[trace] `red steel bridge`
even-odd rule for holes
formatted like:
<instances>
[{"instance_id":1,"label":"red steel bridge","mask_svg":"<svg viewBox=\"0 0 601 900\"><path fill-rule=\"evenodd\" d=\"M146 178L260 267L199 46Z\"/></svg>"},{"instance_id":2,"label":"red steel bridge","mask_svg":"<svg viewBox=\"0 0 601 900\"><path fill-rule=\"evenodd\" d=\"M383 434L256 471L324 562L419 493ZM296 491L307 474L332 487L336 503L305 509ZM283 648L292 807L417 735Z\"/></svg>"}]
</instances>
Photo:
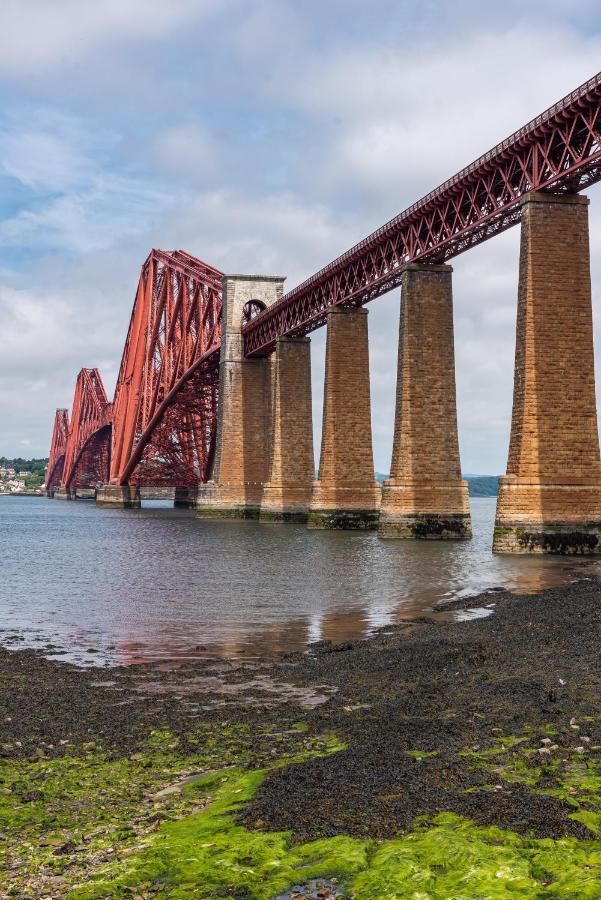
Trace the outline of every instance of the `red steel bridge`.
<instances>
[{"instance_id":1,"label":"red steel bridge","mask_svg":"<svg viewBox=\"0 0 601 900\"><path fill-rule=\"evenodd\" d=\"M193 487L209 480L215 449L222 319L222 272L184 252L152 250L142 267L113 401L108 401L98 369L82 369L77 380L70 422L66 409L56 411L46 486L50 493L60 488L71 492L101 484ZM520 199L529 192L578 193L601 179L601 72L288 293L267 310L248 316L243 328L244 353L249 357L269 355L281 335L304 335L324 325L329 307L362 305L400 285L402 268L410 262L442 263L520 222Z\"/></svg>"}]
</instances>

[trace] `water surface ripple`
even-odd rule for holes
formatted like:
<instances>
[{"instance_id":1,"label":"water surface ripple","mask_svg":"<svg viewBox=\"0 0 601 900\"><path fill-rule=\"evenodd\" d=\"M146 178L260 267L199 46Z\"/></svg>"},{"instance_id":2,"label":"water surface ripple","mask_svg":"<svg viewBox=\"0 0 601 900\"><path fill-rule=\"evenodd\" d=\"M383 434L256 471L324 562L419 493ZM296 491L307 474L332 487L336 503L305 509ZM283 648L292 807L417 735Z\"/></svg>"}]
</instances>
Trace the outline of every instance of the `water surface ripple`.
<instances>
[{"instance_id":1,"label":"water surface ripple","mask_svg":"<svg viewBox=\"0 0 601 900\"><path fill-rule=\"evenodd\" d=\"M501 585L525 594L560 583L585 571L599 571L599 563L554 558L495 556L490 552L495 506L495 499L472 499L474 540L458 543L383 541L373 533L307 531L303 526L236 521L204 521L162 502L147 503L141 510L98 510L91 501L65 502L34 498L0 497L0 545L3 549L0 576L0 640L12 646L40 647L48 655L83 663L128 663L209 655L245 656L305 648L310 642L327 639L337 642L362 636L379 627L412 617L442 601Z\"/></svg>"}]
</instances>

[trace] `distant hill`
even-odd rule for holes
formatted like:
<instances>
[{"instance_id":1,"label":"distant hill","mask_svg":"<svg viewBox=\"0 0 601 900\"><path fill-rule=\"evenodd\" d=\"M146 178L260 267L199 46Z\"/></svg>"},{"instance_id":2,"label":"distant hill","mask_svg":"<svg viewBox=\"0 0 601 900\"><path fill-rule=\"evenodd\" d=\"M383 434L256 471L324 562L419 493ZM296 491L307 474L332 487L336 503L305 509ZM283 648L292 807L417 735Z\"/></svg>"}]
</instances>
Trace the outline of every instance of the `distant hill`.
<instances>
[{"instance_id":1,"label":"distant hill","mask_svg":"<svg viewBox=\"0 0 601 900\"><path fill-rule=\"evenodd\" d=\"M468 487L470 496L475 497L492 497L497 496L499 476L493 476L465 474L464 477L468 482ZM388 478L388 475L381 473L376 473L376 480L381 483Z\"/></svg>"},{"instance_id":2,"label":"distant hill","mask_svg":"<svg viewBox=\"0 0 601 900\"><path fill-rule=\"evenodd\" d=\"M468 482L468 487L470 496L475 497L493 497L498 495L498 488L499 476L487 476L463 475Z\"/></svg>"}]
</instances>

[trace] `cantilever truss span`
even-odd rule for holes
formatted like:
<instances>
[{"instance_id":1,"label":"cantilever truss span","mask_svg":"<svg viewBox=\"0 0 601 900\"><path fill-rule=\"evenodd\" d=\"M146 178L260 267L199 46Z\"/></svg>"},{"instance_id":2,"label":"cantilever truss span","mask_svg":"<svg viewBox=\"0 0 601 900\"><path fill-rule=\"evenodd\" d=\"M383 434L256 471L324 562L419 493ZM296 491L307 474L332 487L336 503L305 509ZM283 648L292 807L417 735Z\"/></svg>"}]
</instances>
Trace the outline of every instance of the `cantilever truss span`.
<instances>
[{"instance_id":1,"label":"cantilever truss span","mask_svg":"<svg viewBox=\"0 0 601 900\"><path fill-rule=\"evenodd\" d=\"M166 252L153 249L142 269L114 396L111 480L115 483L192 486L207 480L214 450L217 410L219 352L221 335L222 273L183 251Z\"/></svg>"},{"instance_id":2,"label":"cantilever truss span","mask_svg":"<svg viewBox=\"0 0 601 900\"><path fill-rule=\"evenodd\" d=\"M50 492L52 492L60 487L63 475L65 456L69 433L69 414L67 409L56 409L48 466L46 472L46 489Z\"/></svg>"},{"instance_id":3,"label":"cantilever truss span","mask_svg":"<svg viewBox=\"0 0 601 900\"><path fill-rule=\"evenodd\" d=\"M89 369L85 368L80 371L77 379L73 403L71 423L65 451L65 457L61 485L69 491L75 491L79 488L91 488L98 484L107 483L110 449L111 405L108 400L98 368Z\"/></svg>"},{"instance_id":4,"label":"cantilever truss span","mask_svg":"<svg viewBox=\"0 0 601 900\"><path fill-rule=\"evenodd\" d=\"M50 490L60 484L71 489L109 479L112 483L193 486L209 480L216 437L219 356L222 324L222 272L181 251L153 250L143 265L112 405L107 401L97 369L85 369L79 374L70 425L66 409L56 413L47 483ZM531 191L578 192L601 179L601 72L301 284L268 309L243 324L245 355L258 357L272 351L279 336L304 335L324 324L329 307L337 305L362 305L399 285L403 267L412 262L441 263L509 228L521 219L521 198Z\"/></svg>"}]
</instances>

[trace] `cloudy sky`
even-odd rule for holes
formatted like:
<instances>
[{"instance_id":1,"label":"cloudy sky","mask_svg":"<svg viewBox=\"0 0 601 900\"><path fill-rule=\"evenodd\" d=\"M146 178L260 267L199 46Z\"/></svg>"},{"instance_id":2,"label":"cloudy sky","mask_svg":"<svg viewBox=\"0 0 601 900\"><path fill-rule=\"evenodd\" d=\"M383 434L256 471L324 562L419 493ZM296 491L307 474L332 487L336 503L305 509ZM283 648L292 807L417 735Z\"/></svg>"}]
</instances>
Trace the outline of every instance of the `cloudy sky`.
<instances>
[{"instance_id":1,"label":"cloudy sky","mask_svg":"<svg viewBox=\"0 0 601 900\"><path fill-rule=\"evenodd\" d=\"M151 247L183 248L225 271L285 274L290 288L601 69L601 19L596 2L561 0L505 0L501 2L422 0L211 0L2 0L0 55L0 455L47 455L54 409L71 404L75 375L82 366L99 366L112 394L141 263ZM464 472L498 473L505 469L510 420L517 281L518 231L514 230L456 259L454 281L459 424ZM399 292L390 293L369 306L375 460L379 471L388 471L393 421ZM601 337L601 186L590 189L596 331ZM314 408L318 438L325 334L313 335Z\"/></svg>"}]
</instances>

